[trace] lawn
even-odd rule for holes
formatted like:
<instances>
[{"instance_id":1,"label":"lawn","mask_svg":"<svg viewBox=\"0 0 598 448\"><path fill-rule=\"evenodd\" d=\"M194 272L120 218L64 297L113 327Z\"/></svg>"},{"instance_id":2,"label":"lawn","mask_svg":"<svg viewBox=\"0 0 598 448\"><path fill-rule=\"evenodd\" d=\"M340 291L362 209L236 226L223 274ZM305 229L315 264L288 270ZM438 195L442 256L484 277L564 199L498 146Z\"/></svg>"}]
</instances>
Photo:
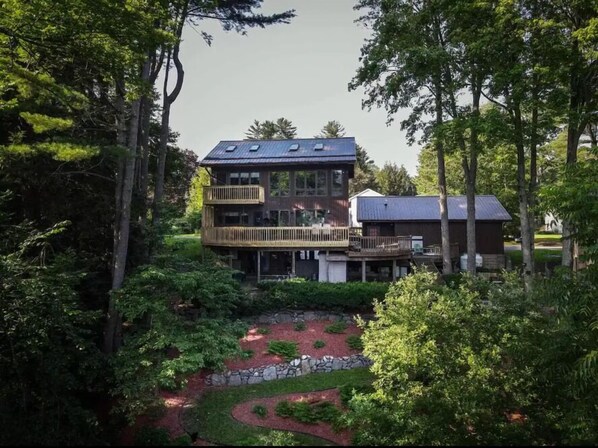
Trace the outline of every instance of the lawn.
<instances>
[{"instance_id":1,"label":"lawn","mask_svg":"<svg viewBox=\"0 0 598 448\"><path fill-rule=\"evenodd\" d=\"M536 263L556 262L560 263L562 256L561 250L557 249L534 249L534 258ZM514 250L505 252L507 256L509 256L512 262L513 266L522 266L522 250Z\"/></svg>"},{"instance_id":2,"label":"lawn","mask_svg":"<svg viewBox=\"0 0 598 448\"><path fill-rule=\"evenodd\" d=\"M346 384L358 386L372 384L373 376L367 368L356 369L317 374L312 374L301 377L263 383L255 385L228 388L219 390L209 390L196 402L194 407L186 411L183 417L183 423L188 433L197 433L199 437L213 443L225 445L239 445L245 441L270 432L269 429L245 425L232 418L231 413L234 406L249 400L285 394L316 391L334 388ZM331 445L328 441L296 432L295 437L304 446L320 446Z\"/></svg>"}]
</instances>

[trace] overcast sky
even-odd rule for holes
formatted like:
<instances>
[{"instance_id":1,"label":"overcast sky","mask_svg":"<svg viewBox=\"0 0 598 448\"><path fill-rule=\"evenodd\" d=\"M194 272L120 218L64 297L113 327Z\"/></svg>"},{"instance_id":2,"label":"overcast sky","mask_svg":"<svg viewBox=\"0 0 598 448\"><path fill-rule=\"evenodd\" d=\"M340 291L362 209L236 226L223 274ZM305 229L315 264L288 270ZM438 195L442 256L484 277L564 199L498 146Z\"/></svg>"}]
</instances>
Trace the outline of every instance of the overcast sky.
<instances>
[{"instance_id":1,"label":"overcast sky","mask_svg":"<svg viewBox=\"0 0 598 448\"><path fill-rule=\"evenodd\" d=\"M280 117L290 119L297 128L298 137L313 137L328 120L338 120L346 128L347 136L354 136L380 167L387 160L404 165L411 174L415 174L419 146L409 147L398 124L408 111L399 112L390 128L386 126L386 111L375 109L369 112L361 109L362 91L349 92L347 86L359 65L360 50L369 31L354 22L358 15L353 9L355 0L265 0L262 10L266 13L295 9L298 16L288 25L277 25L262 29L250 29L246 36L223 31L215 24L203 24L200 29L186 28L181 53L185 69L185 80L182 93L174 104L171 117L171 127L180 134L180 144L203 157L221 140L245 138L245 132L254 120L274 120ZM215 37L211 47L205 44L200 34L203 29Z\"/></svg>"}]
</instances>

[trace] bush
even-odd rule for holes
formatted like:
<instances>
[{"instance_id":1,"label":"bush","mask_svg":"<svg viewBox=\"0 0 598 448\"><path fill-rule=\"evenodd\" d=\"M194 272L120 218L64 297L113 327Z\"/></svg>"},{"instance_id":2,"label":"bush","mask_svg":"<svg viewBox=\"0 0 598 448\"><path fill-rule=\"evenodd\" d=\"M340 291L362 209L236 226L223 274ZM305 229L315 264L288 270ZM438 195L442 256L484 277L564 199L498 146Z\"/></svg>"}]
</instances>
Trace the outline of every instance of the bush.
<instances>
[{"instance_id":1,"label":"bush","mask_svg":"<svg viewBox=\"0 0 598 448\"><path fill-rule=\"evenodd\" d=\"M254 351L250 349L245 349L247 350L242 350L240 357L240 358L244 360L251 359L254 355L255 352Z\"/></svg>"},{"instance_id":2,"label":"bush","mask_svg":"<svg viewBox=\"0 0 598 448\"><path fill-rule=\"evenodd\" d=\"M239 443L239 445L244 446L295 446L299 445L293 434L289 432L277 431L271 431L266 434L262 434L258 436L247 439Z\"/></svg>"},{"instance_id":3,"label":"bush","mask_svg":"<svg viewBox=\"0 0 598 448\"><path fill-rule=\"evenodd\" d=\"M314 348L318 349L322 348L326 346L326 343L322 340L316 340L313 345Z\"/></svg>"},{"instance_id":4,"label":"bush","mask_svg":"<svg viewBox=\"0 0 598 448\"><path fill-rule=\"evenodd\" d=\"M170 445L170 436L168 431L166 428L158 427L159 428L154 427L144 426L136 433L135 437L134 446L165 446Z\"/></svg>"},{"instance_id":5,"label":"bush","mask_svg":"<svg viewBox=\"0 0 598 448\"><path fill-rule=\"evenodd\" d=\"M346 384L339 387L340 397L343 405L347 406L354 395L359 394L368 394L374 392L373 386L369 385L364 385Z\"/></svg>"},{"instance_id":6,"label":"bush","mask_svg":"<svg viewBox=\"0 0 598 448\"><path fill-rule=\"evenodd\" d=\"M313 309L355 311L371 311L374 299L384 299L390 283L375 282L323 283L298 279L279 282L267 281L258 284L261 293L253 299L246 299L240 309L241 313L250 315L285 308Z\"/></svg>"},{"instance_id":7,"label":"bush","mask_svg":"<svg viewBox=\"0 0 598 448\"><path fill-rule=\"evenodd\" d=\"M334 334L340 334L345 332L347 328L347 324L346 323L341 321L338 321L334 323L325 327L324 331L327 333Z\"/></svg>"},{"instance_id":8,"label":"bush","mask_svg":"<svg viewBox=\"0 0 598 448\"><path fill-rule=\"evenodd\" d=\"M169 444L172 446L189 446L193 445L193 441L191 437L187 434L184 434L172 440L173 441Z\"/></svg>"},{"instance_id":9,"label":"bush","mask_svg":"<svg viewBox=\"0 0 598 448\"><path fill-rule=\"evenodd\" d=\"M341 414L340 410L331 402L325 401L313 404L306 401L290 402L285 400L278 403L276 407L276 414L281 417L286 418L292 418L300 423L313 424L321 421L323 422L332 423L336 421Z\"/></svg>"},{"instance_id":10,"label":"bush","mask_svg":"<svg viewBox=\"0 0 598 448\"><path fill-rule=\"evenodd\" d=\"M267 416L268 412L267 408L263 405L258 405L260 404L253 406L252 410L252 414L253 413L261 418L265 418Z\"/></svg>"},{"instance_id":11,"label":"bush","mask_svg":"<svg viewBox=\"0 0 598 448\"><path fill-rule=\"evenodd\" d=\"M299 332L301 331L305 331L307 328L307 326L305 322L301 321L302 322L297 322L294 326L294 330Z\"/></svg>"},{"instance_id":12,"label":"bush","mask_svg":"<svg viewBox=\"0 0 598 448\"><path fill-rule=\"evenodd\" d=\"M271 333L271 328L261 327L257 329L257 333L261 335L267 335Z\"/></svg>"},{"instance_id":13,"label":"bush","mask_svg":"<svg viewBox=\"0 0 598 448\"><path fill-rule=\"evenodd\" d=\"M351 335L346 338L346 342L350 349L357 350L363 350L363 343L360 336L356 335Z\"/></svg>"},{"instance_id":14,"label":"bush","mask_svg":"<svg viewBox=\"0 0 598 448\"><path fill-rule=\"evenodd\" d=\"M289 361L294 359L299 356L298 348L297 347L297 343L290 341L277 340L273 340L268 342L268 353L281 356L285 361Z\"/></svg>"}]
</instances>

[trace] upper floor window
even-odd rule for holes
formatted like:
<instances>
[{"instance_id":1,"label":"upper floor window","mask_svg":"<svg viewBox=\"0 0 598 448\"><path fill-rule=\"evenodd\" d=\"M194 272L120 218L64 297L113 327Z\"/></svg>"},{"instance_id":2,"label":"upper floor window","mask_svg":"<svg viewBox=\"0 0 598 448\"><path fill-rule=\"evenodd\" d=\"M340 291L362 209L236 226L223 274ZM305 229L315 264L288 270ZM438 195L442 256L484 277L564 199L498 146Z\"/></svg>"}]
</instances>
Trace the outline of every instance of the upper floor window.
<instances>
[{"instance_id":1,"label":"upper floor window","mask_svg":"<svg viewBox=\"0 0 598 448\"><path fill-rule=\"evenodd\" d=\"M327 192L327 188L326 184L327 178L325 170L318 170L316 171L298 171L295 175L295 192L296 196L326 196Z\"/></svg>"},{"instance_id":2,"label":"upper floor window","mask_svg":"<svg viewBox=\"0 0 598 448\"><path fill-rule=\"evenodd\" d=\"M259 172L235 172L230 174L230 185L259 185Z\"/></svg>"},{"instance_id":3,"label":"upper floor window","mask_svg":"<svg viewBox=\"0 0 598 448\"><path fill-rule=\"evenodd\" d=\"M289 196L290 191L289 184L290 186L289 177L289 172L280 171L278 172L270 172L270 195L274 197L285 196Z\"/></svg>"},{"instance_id":4,"label":"upper floor window","mask_svg":"<svg viewBox=\"0 0 598 448\"><path fill-rule=\"evenodd\" d=\"M341 170L332 170L332 186L331 195L334 196L342 196L343 194L343 171Z\"/></svg>"}]
</instances>

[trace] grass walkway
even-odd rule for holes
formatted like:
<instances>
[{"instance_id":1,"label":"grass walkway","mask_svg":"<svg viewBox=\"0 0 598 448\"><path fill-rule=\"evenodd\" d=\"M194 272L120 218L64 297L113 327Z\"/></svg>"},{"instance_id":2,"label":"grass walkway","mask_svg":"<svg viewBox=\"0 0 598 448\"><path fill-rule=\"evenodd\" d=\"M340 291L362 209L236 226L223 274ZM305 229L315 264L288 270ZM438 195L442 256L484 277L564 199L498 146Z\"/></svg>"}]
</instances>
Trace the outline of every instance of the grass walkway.
<instances>
[{"instance_id":1,"label":"grass walkway","mask_svg":"<svg viewBox=\"0 0 598 448\"><path fill-rule=\"evenodd\" d=\"M199 437L211 442L224 445L240 445L262 434L268 434L271 430L263 428L245 425L232 418L231 413L234 406L243 402L254 399L293 393L307 392L330 389L347 384L358 386L372 384L373 376L367 368L355 369L328 373L312 374L301 377L263 383L255 385L228 388L220 390L209 390L196 402L194 407L186 411L183 417L183 425L188 433L197 432ZM295 433L295 437L302 446L319 446L332 445L328 441L307 435Z\"/></svg>"}]
</instances>

